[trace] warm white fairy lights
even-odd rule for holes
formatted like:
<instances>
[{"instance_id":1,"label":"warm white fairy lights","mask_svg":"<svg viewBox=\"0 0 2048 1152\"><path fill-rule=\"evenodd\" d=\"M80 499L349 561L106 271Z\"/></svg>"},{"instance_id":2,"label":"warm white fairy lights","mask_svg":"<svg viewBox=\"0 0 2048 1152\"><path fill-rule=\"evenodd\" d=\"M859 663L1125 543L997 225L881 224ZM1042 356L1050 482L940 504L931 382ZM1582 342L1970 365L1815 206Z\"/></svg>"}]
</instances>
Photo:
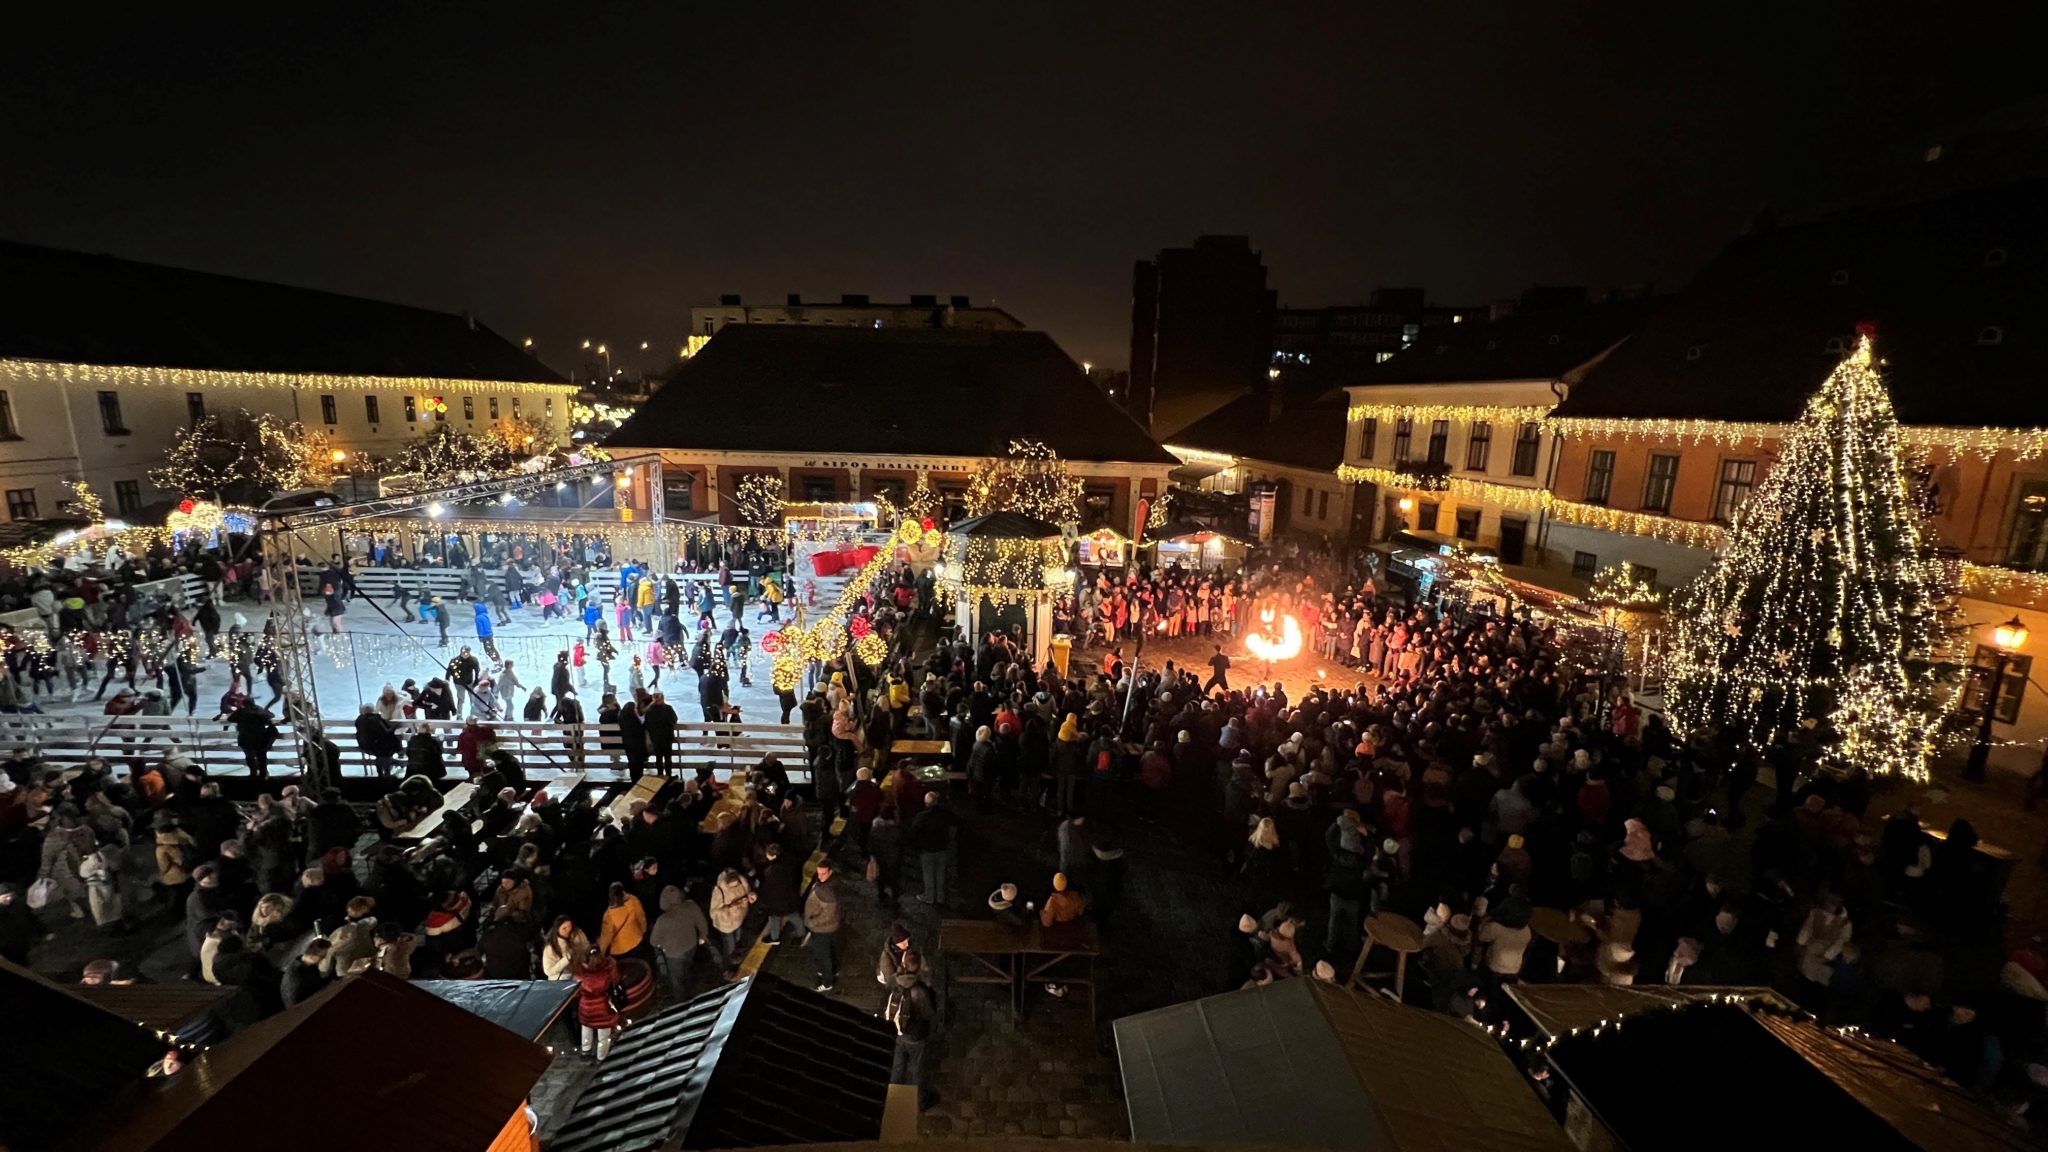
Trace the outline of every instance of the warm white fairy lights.
<instances>
[{"instance_id":1,"label":"warm white fairy lights","mask_svg":"<svg viewBox=\"0 0 2048 1152\"><path fill-rule=\"evenodd\" d=\"M208 389L269 389L312 392L381 391L427 395L446 392L535 393L574 397L574 385L404 376L368 376L307 373L226 371L184 368L79 364L39 360L0 358L0 373L14 378L80 385L164 387L190 391Z\"/></svg>"},{"instance_id":2,"label":"warm white fairy lights","mask_svg":"<svg viewBox=\"0 0 2048 1152\"><path fill-rule=\"evenodd\" d=\"M1438 420L1522 422L1543 419L1551 409L1545 405L1428 404L1381 403L1353 405L1347 409L1347 418L1355 423L1368 418L1389 421L1405 418L1421 422Z\"/></svg>"},{"instance_id":3,"label":"warm white fairy lights","mask_svg":"<svg viewBox=\"0 0 2048 1152\"><path fill-rule=\"evenodd\" d=\"M1754 422L1685 418L1599 417L1549 417L1543 421L1547 433L1589 441L1652 441L1676 444L1711 444L1722 447L1759 446L1779 440L1794 426L1778 422ZM1938 451L1952 458L1971 456L1988 460L2005 453L2020 461L2048 456L2048 429L1913 425L1901 427L1900 440L1916 449Z\"/></svg>"},{"instance_id":4,"label":"warm white fairy lights","mask_svg":"<svg viewBox=\"0 0 2048 1152\"><path fill-rule=\"evenodd\" d=\"M1866 335L1809 402L1804 415L1781 439L1779 460L1738 515L1720 559L1687 590L1670 659L1669 708L1681 735L1716 725L1743 744L1760 748L1801 737L1803 721L1825 726L1816 736L1822 762L1924 780L1938 722L1953 693L1908 667L1938 644L1936 615L1945 591L1940 565L1924 543L1891 404Z\"/></svg>"},{"instance_id":5,"label":"warm white fairy lights","mask_svg":"<svg viewBox=\"0 0 2048 1152\"><path fill-rule=\"evenodd\" d=\"M1078 520L1084 488L1084 481L1068 472L1067 463L1045 444L1033 440L1011 440L1007 455L985 461L970 479L965 495L967 510L972 517L1005 510L1017 512L1060 525Z\"/></svg>"}]
</instances>

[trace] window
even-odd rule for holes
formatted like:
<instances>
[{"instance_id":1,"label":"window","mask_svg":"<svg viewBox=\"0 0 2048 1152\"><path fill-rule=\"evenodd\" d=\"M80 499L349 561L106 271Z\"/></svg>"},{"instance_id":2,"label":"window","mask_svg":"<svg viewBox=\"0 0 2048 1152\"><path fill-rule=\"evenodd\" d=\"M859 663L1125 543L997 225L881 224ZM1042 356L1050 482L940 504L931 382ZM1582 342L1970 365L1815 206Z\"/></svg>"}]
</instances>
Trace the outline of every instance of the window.
<instances>
[{"instance_id":1,"label":"window","mask_svg":"<svg viewBox=\"0 0 2048 1152\"><path fill-rule=\"evenodd\" d=\"M188 425L195 426L205 419L206 415L205 398L202 392L186 392L186 398Z\"/></svg>"},{"instance_id":2,"label":"window","mask_svg":"<svg viewBox=\"0 0 2048 1152\"><path fill-rule=\"evenodd\" d=\"M806 475L802 481L803 498L808 502L831 502L839 499L835 478L830 476ZM517 403L516 397L514 401L515 407Z\"/></svg>"},{"instance_id":3,"label":"window","mask_svg":"<svg viewBox=\"0 0 2048 1152\"><path fill-rule=\"evenodd\" d=\"M406 395L403 399L404 420L409 423L418 421L418 409L417 398L411 395Z\"/></svg>"},{"instance_id":4,"label":"window","mask_svg":"<svg viewBox=\"0 0 2048 1152\"><path fill-rule=\"evenodd\" d=\"M1427 450L1427 462L1434 465L1440 465L1446 463L1449 426L1449 420L1440 419L1432 421Z\"/></svg>"},{"instance_id":5,"label":"window","mask_svg":"<svg viewBox=\"0 0 2048 1152\"><path fill-rule=\"evenodd\" d=\"M1477 421L1472 424L1468 446L1466 465L1467 470L1482 472L1486 470L1489 463L1492 432L1491 422Z\"/></svg>"},{"instance_id":6,"label":"window","mask_svg":"<svg viewBox=\"0 0 2048 1152\"><path fill-rule=\"evenodd\" d=\"M142 505L139 490L139 482L135 480L124 480L115 482L114 488L118 514L130 514L139 511Z\"/></svg>"},{"instance_id":7,"label":"window","mask_svg":"<svg viewBox=\"0 0 2048 1152\"><path fill-rule=\"evenodd\" d=\"M515 396L511 400L511 412L515 418L520 414L521 401L519 397Z\"/></svg>"},{"instance_id":8,"label":"window","mask_svg":"<svg viewBox=\"0 0 2048 1152\"><path fill-rule=\"evenodd\" d=\"M118 391L104 390L98 392L98 403L103 430L107 435L128 435L129 431L124 424Z\"/></svg>"},{"instance_id":9,"label":"window","mask_svg":"<svg viewBox=\"0 0 2048 1152\"><path fill-rule=\"evenodd\" d=\"M379 408L379 399L377 395L365 395L365 409L368 422L373 425L380 423Z\"/></svg>"},{"instance_id":10,"label":"window","mask_svg":"<svg viewBox=\"0 0 2048 1152\"><path fill-rule=\"evenodd\" d=\"M18 520L35 518L38 514L36 489L32 488L5 490L5 496L10 519Z\"/></svg>"},{"instance_id":11,"label":"window","mask_svg":"<svg viewBox=\"0 0 2048 1152\"><path fill-rule=\"evenodd\" d=\"M1427 531L1435 531L1438 523L1440 509L1438 504L1430 502L1417 502L1417 529Z\"/></svg>"},{"instance_id":12,"label":"window","mask_svg":"<svg viewBox=\"0 0 2048 1152\"><path fill-rule=\"evenodd\" d=\"M1669 513L1675 489L1675 484L1680 458L1674 454L1651 454L1642 504L1643 510L1661 513Z\"/></svg>"},{"instance_id":13,"label":"window","mask_svg":"<svg viewBox=\"0 0 2048 1152\"><path fill-rule=\"evenodd\" d=\"M1609 503L1616 455L1612 450L1598 449L1591 451L1583 502L1604 506Z\"/></svg>"},{"instance_id":14,"label":"window","mask_svg":"<svg viewBox=\"0 0 2048 1152\"><path fill-rule=\"evenodd\" d=\"M2048 566L2048 480L2024 480L2020 485L2008 538L2004 563L2015 568L2034 570Z\"/></svg>"},{"instance_id":15,"label":"window","mask_svg":"<svg viewBox=\"0 0 2048 1152\"><path fill-rule=\"evenodd\" d=\"M1722 461L1715 499L1714 520L1729 524L1753 491L1756 475L1756 461L1750 460L1728 459Z\"/></svg>"},{"instance_id":16,"label":"window","mask_svg":"<svg viewBox=\"0 0 2048 1152\"><path fill-rule=\"evenodd\" d=\"M1460 540L1477 541L1479 532L1481 516L1480 509L1468 508L1459 508L1456 513L1456 525L1455 534Z\"/></svg>"},{"instance_id":17,"label":"window","mask_svg":"<svg viewBox=\"0 0 2048 1152\"><path fill-rule=\"evenodd\" d=\"M554 412L554 398L550 396L544 399L544 415L551 418Z\"/></svg>"},{"instance_id":18,"label":"window","mask_svg":"<svg viewBox=\"0 0 2048 1152\"><path fill-rule=\"evenodd\" d=\"M474 396L463 396L463 416L466 421L473 421L474 417Z\"/></svg>"},{"instance_id":19,"label":"window","mask_svg":"<svg viewBox=\"0 0 2048 1152\"><path fill-rule=\"evenodd\" d=\"M334 425L338 423L337 399L333 394L323 394L320 399L322 420L325 425Z\"/></svg>"},{"instance_id":20,"label":"window","mask_svg":"<svg viewBox=\"0 0 2048 1152\"><path fill-rule=\"evenodd\" d=\"M488 409L489 417L492 421L496 421L499 417L499 398L495 396L488 397Z\"/></svg>"},{"instance_id":21,"label":"window","mask_svg":"<svg viewBox=\"0 0 2048 1152\"><path fill-rule=\"evenodd\" d=\"M715 328L715 319L707 316L703 321L703 331L706 336L714 334Z\"/></svg>"},{"instance_id":22,"label":"window","mask_svg":"<svg viewBox=\"0 0 2048 1152\"><path fill-rule=\"evenodd\" d=\"M1314 489L1304 487L1302 491L1302 503L1301 514L1305 517L1313 513Z\"/></svg>"},{"instance_id":23,"label":"window","mask_svg":"<svg viewBox=\"0 0 2048 1152\"><path fill-rule=\"evenodd\" d=\"M1531 478L1536 475L1540 433L1540 423L1533 421L1522 423L1517 434L1512 463L1512 475Z\"/></svg>"},{"instance_id":24,"label":"window","mask_svg":"<svg viewBox=\"0 0 2048 1152\"><path fill-rule=\"evenodd\" d=\"M1320 491L1318 495L1317 519L1327 519L1329 514L1328 504L1330 494L1326 491Z\"/></svg>"},{"instance_id":25,"label":"window","mask_svg":"<svg viewBox=\"0 0 2048 1152\"><path fill-rule=\"evenodd\" d=\"M1369 461L1373 458L1376 448L1378 419L1369 417L1362 420L1359 452L1362 459Z\"/></svg>"},{"instance_id":26,"label":"window","mask_svg":"<svg viewBox=\"0 0 2048 1152\"><path fill-rule=\"evenodd\" d=\"M1393 447L1394 462L1398 464L1407 462L1412 446L1413 420L1407 417L1397 418Z\"/></svg>"},{"instance_id":27,"label":"window","mask_svg":"<svg viewBox=\"0 0 2048 1152\"><path fill-rule=\"evenodd\" d=\"M1587 580L1594 579L1597 573L1598 558L1596 554L1580 551L1576 551L1574 555L1572 565L1572 574L1575 578Z\"/></svg>"},{"instance_id":28,"label":"window","mask_svg":"<svg viewBox=\"0 0 2048 1152\"><path fill-rule=\"evenodd\" d=\"M434 422L445 422L447 417L447 409L444 398L434 397L431 402Z\"/></svg>"},{"instance_id":29,"label":"window","mask_svg":"<svg viewBox=\"0 0 2048 1152\"><path fill-rule=\"evenodd\" d=\"M0 389L0 438L19 439L19 434L9 393Z\"/></svg>"},{"instance_id":30,"label":"window","mask_svg":"<svg viewBox=\"0 0 2048 1152\"><path fill-rule=\"evenodd\" d=\"M1658 572L1656 568L1637 564L1630 562L1627 566L1628 571L1635 580L1651 585L1656 585Z\"/></svg>"}]
</instances>

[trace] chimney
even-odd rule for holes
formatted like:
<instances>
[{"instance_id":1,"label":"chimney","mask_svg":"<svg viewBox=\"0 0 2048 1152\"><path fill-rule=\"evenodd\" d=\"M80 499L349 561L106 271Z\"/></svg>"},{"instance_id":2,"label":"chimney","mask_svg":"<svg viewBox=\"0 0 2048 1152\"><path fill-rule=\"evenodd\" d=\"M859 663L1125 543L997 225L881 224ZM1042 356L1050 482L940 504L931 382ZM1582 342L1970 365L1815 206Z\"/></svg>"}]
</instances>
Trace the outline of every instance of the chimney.
<instances>
[{"instance_id":1,"label":"chimney","mask_svg":"<svg viewBox=\"0 0 2048 1152\"><path fill-rule=\"evenodd\" d=\"M954 295L950 297L950 306L957 309L971 308L970 297L965 295Z\"/></svg>"},{"instance_id":2,"label":"chimney","mask_svg":"<svg viewBox=\"0 0 2048 1152\"><path fill-rule=\"evenodd\" d=\"M800 294L796 293L787 294L786 300L786 304L791 307L797 307L801 306L803 302Z\"/></svg>"},{"instance_id":3,"label":"chimney","mask_svg":"<svg viewBox=\"0 0 2048 1152\"><path fill-rule=\"evenodd\" d=\"M719 299L720 306L733 307L742 306L742 296L739 294L722 294Z\"/></svg>"}]
</instances>

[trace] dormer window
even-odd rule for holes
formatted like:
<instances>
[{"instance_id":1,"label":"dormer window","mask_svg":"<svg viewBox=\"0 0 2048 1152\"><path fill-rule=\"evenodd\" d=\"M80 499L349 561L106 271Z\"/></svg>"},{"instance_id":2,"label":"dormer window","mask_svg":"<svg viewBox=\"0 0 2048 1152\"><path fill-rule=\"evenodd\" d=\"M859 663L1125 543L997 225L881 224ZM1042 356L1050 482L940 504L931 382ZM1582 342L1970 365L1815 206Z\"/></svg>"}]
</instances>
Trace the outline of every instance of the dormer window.
<instances>
[{"instance_id":1,"label":"dormer window","mask_svg":"<svg viewBox=\"0 0 2048 1152\"><path fill-rule=\"evenodd\" d=\"M1995 326L1986 326L1978 332L1977 344L1981 346L1996 345L2001 344L2003 340L2003 331L2001 327Z\"/></svg>"},{"instance_id":2,"label":"dormer window","mask_svg":"<svg viewBox=\"0 0 2048 1152\"><path fill-rule=\"evenodd\" d=\"M1830 278L1830 282L1832 286L1844 286L1848 284L1850 280L1850 274L1848 270L1844 269L1837 269L1832 274Z\"/></svg>"}]
</instances>

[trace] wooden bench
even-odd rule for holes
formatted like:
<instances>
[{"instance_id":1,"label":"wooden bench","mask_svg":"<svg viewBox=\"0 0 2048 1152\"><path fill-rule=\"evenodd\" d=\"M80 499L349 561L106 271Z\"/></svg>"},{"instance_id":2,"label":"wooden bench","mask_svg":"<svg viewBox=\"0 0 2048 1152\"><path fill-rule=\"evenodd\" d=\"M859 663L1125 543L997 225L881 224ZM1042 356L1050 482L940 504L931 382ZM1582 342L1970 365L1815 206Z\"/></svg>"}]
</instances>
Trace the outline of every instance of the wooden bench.
<instances>
[{"instance_id":1,"label":"wooden bench","mask_svg":"<svg viewBox=\"0 0 2048 1152\"><path fill-rule=\"evenodd\" d=\"M475 783L466 781L457 785L442 796L440 806L422 817L396 836L397 840L416 843L430 837L447 815L459 811L470 802L477 790Z\"/></svg>"},{"instance_id":2,"label":"wooden bench","mask_svg":"<svg viewBox=\"0 0 2048 1152\"><path fill-rule=\"evenodd\" d=\"M632 805L637 801L651 805L662 789L669 782L669 778L657 775L647 775L641 777L627 790L612 800L608 807L621 826L625 826L630 818Z\"/></svg>"}]
</instances>

